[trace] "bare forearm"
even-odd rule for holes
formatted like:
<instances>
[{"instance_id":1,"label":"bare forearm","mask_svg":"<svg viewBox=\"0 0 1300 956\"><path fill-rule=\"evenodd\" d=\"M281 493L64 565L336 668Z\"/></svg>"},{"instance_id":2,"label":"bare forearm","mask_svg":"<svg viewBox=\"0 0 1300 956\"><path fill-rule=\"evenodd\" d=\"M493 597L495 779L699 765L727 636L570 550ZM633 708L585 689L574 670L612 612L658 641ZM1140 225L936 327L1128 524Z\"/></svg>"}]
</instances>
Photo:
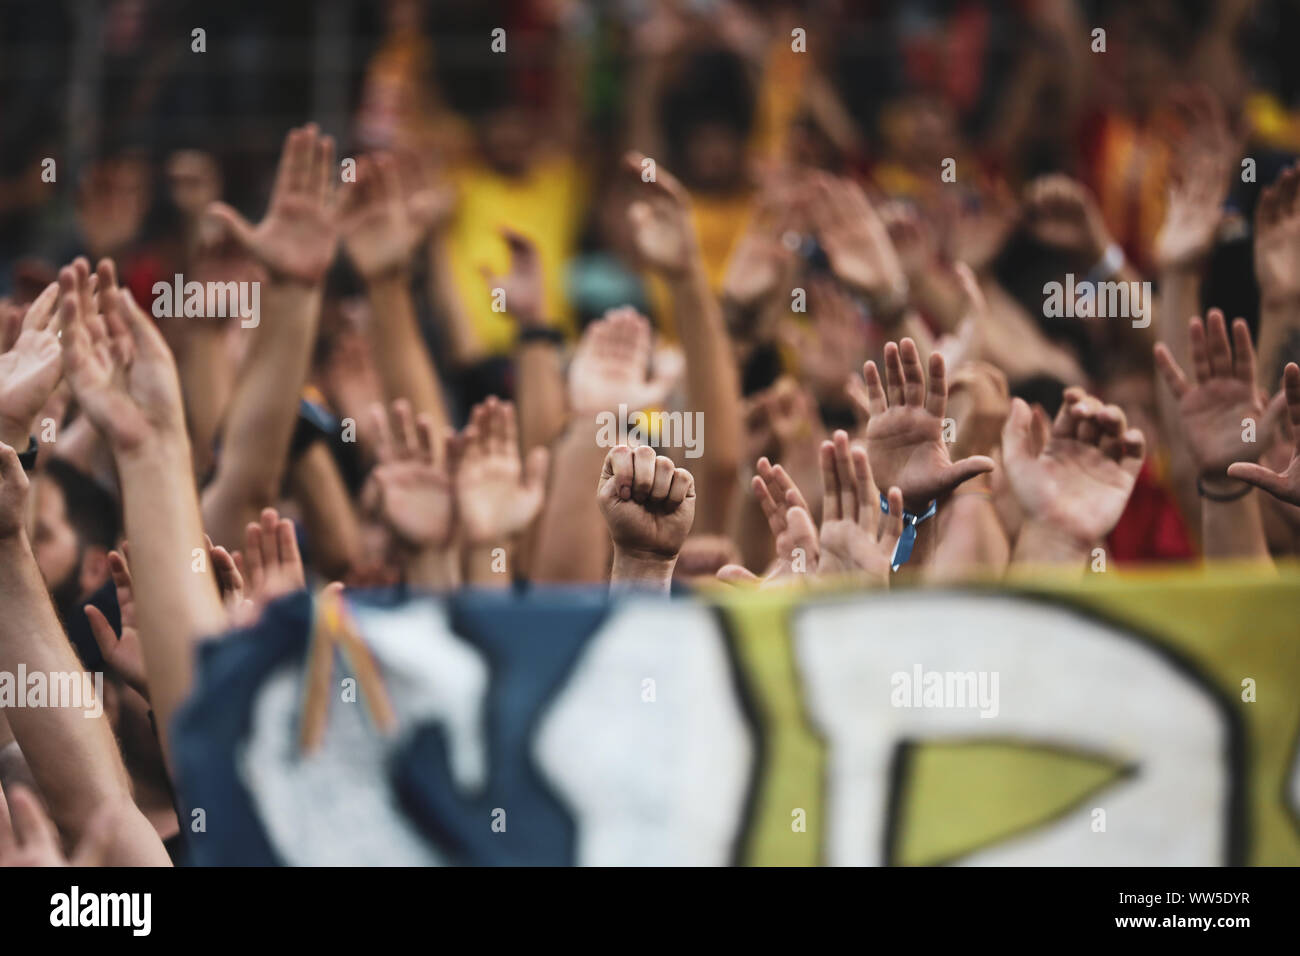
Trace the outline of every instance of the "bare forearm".
<instances>
[{"instance_id":1,"label":"bare forearm","mask_svg":"<svg viewBox=\"0 0 1300 956\"><path fill-rule=\"evenodd\" d=\"M987 488L968 488L964 486L950 498L944 515L939 516L938 538L933 559L926 568L925 576L929 581L946 580L979 574L1000 575L1010 559L1010 546ZM966 484L986 483L987 479L976 479Z\"/></svg>"},{"instance_id":2,"label":"bare forearm","mask_svg":"<svg viewBox=\"0 0 1300 956\"><path fill-rule=\"evenodd\" d=\"M439 435L446 434L449 423L440 378L421 334L410 290L410 276L402 273L372 281L367 290L372 313L370 325L376 363L388 400L403 398L410 401L414 412L432 415Z\"/></svg>"},{"instance_id":3,"label":"bare forearm","mask_svg":"<svg viewBox=\"0 0 1300 956\"><path fill-rule=\"evenodd\" d=\"M741 431L741 397L738 371L719 305L711 290L701 261L698 257L686 274L671 283L672 301L686 359L687 413L699 412L707 433L702 438L702 467L694 468L700 502L697 506L696 529L699 534L725 534L740 461Z\"/></svg>"},{"instance_id":4,"label":"bare forearm","mask_svg":"<svg viewBox=\"0 0 1300 956\"><path fill-rule=\"evenodd\" d=\"M459 296L444 238L435 236L429 245L429 260L430 294L445 322L449 345L455 362L459 366L465 366L481 360L486 356L486 351Z\"/></svg>"},{"instance_id":5,"label":"bare forearm","mask_svg":"<svg viewBox=\"0 0 1300 956\"><path fill-rule=\"evenodd\" d=\"M516 364L518 380L518 403L520 444L523 455L536 446L548 446L563 430L566 414L566 397L559 350L551 343L533 342L522 345L517 353Z\"/></svg>"},{"instance_id":6,"label":"bare forearm","mask_svg":"<svg viewBox=\"0 0 1300 956\"><path fill-rule=\"evenodd\" d=\"M0 538L0 604L6 611L0 618L0 671L17 676L21 667L29 677L23 692L31 693L31 675L41 675L48 690L44 704L7 708L4 715L34 780L60 830L75 843L100 807L115 805L130 816L134 810L130 796L130 783L101 701L67 641L48 596L25 535ZM166 854L156 836L139 828L138 813L121 822L109 858L118 865L166 864ZM78 681L83 692L71 700L55 699L57 688L71 688L70 680Z\"/></svg>"},{"instance_id":7,"label":"bare forearm","mask_svg":"<svg viewBox=\"0 0 1300 956\"><path fill-rule=\"evenodd\" d=\"M410 586L419 590L442 593L456 589L460 584L459 553L455 546L441 548L428 548L413 552L404 557L403 564L406 581Z\"/></svg>"},{"instance_id":8,"label":"bare forearm","mask_svg":"<svg viewBox=\"0 0 1300 956\"><path fill-rule=\"evenodd\" d=\"M131 571L139 585L134 598L144 660L149 678L151 699L165 753L171 717L188 694L193 678L195 644L202 639L223 632L227 625L207 555L196 492L189 469L190 451L185 435L161 436L137 452L118 456L126 529L131 545Z\"/></svg>"},{"instance_id":9,"label":"bare forearm","mask_svg":"<svg viewBox=\"0 0 1300 956\"><path fill-rule=\"evenodd\" d=\"M292 283L270 283L267 288L265 314L254 334L226 420L216 478L203 495L203 521L215 542L232 548L240 543L245 525L278 497L285 471L290 443L298 419L300 390L306 378L318 323L321 289Z\"/></svg>"},{"instance_id":10,"label":"bare forearm","mask_svg":"<svg viewBox=\"0 0 1300 956\"><path fill-rule=\"evenodd\" d=\"M1258 561L1271 564L1259 501L1259 492L1251 490L1243 497L1231 502L1216 502L1206 498L1201 499L1203 548L1203 555L1208 560ZM1215 486L1228 491L1244 487L1242 483L1225 478Z\"/></svg>"},{"instance_id":11,"label":"bare forearm","mask_svg":"<svg viewBox=\"0 0 1300 956\"><path fill-rule=\"evenodd\" d=\"M610 575L610 591L646 591L665 594L670 593L672 577L676 562L676 558L643 557L626 553L620 550L615 550Z\"/></svg>"},{"instance_id":12,"label":"bare forearm","mask_svg":"<svg viewBox=\"0 0 1300 956\"><path fill-rule=\"evenodd\" d=\"M595 442L596 423L592 420L572 422L553 450L550 485L540 519L535 552L530 567L533 579L539 582L597 582L604 579L609 551L609 535L592 490L600 475L605 453Z\"/></svg>"},{"instance_id":13,"label":"bare forearm","mask_svg":"<svg viewBox=\"0 0 1300 956\"><path fill-rule=\"evenodd\" d=\"M1265 293L1261 303L1257 372L1259 385L1270 393L1277 389L1285 366L1289 361L1300 361L1300 298L1278 297Z\"/></svg>"},{"instance_id":14,"label":"bare forearm","mask_svg":"<svg viewBox=\"0 0 1300 956\"><path fill-rule=\"evenodd\" d=\"M203 476L211 466L215 443L223 415L234 387L234 370L226 355L226 332L220 325L197 327L190 331L188 340L178 359L178 370L185 402L187 423L195 458L195 472Z\"/></svg>"},{"instance_id":15,"label":"bare forearm","mask_svg":"<svg viewBox=\"0 0 1300 956\"><path fill-rule=\"evenodd\" d=\"M292 495L301 507L308 538L312 543L314 564L328 577L339 578L344 576L360 552L361 531L347 488L327 445L316 441L290 467L290 486Z\"/></svg>"},{"instance_id":16,"label":"bare forearm","mask_svg":"<svg viewBox=\"0 0 1300 956\"><path fill-rule=\"evenodd\" d=\"M466 584L478 589L504 590L509 588L511 579L509 574L505 556L510 549L504 544L494 546L488 545L467 548L464 558L465 578Z\"/></svg>"},{"instance_id":17,"label":"bare forearm","mask_svg":"<svg viewBox=\"0 0 1300 956\"><path fill-rule=\"evenodd\" d=\"M1029 566L1054 565L1074 566L1082 570L1091 552L1091 545L1080 541L1066 534L1050 524L1037 520L1027 520L1022 526L1012 553L1011 566Z\"/></svg>"}]
</instances>

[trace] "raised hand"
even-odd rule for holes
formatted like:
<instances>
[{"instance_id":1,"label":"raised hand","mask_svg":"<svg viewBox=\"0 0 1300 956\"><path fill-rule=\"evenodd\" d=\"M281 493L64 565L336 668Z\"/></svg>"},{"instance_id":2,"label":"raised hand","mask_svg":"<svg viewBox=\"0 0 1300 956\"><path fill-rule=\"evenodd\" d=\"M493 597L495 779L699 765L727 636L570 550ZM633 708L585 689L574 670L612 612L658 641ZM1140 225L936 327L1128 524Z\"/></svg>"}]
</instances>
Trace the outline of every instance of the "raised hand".
<instances>
[{"instance_id":1,"label":"raised hand","mask_svg":"<svg viewBox=\"0 0 1300 956\"><path fill-rule=\"evenodd\" d=\"M858 445L851 446L846 431L839 430L820 447L823 488L823 514L820 532L820 553L817 569L818 575L847 575L881 585L888 585L894 552L903 529L903 496L899 487L890 487L887 496L890 514L882 519L879 492L873 481L866 450Z\"/></svg>"},{"instance_id":2,"label":"raised hand","mask_svg":"<svg viewBox=\"0 0 1300 956\"><path fill-rule=\"evenodd\" d=\"M223 547L214 545L209 537L205 536L210 559L215 574L223 605L232 624L238 625L251 613L256 613L256 608L252 600L244 596L245 584L240 566L242 562L242 555L237 551L233 554Z\"/></svg>"},{"instance_id":3,"label":"raised hand","mask_svg":"<svg viewBox=\"0 0 1300 956\"><path fill-rule=\"evenodd\" d=\"M808 294L813 326L812 330L790 318L777 327L782 342L798 355L800 376L822 400L842 403L845 380L859 368L867 352L867 322L856 303L835 283L822 278L809 281Z\"/></svg>"},{"instance_id":4,"label":"raised hand","mask_svg":"<svg viewBox=\"0 0 1300 956\"><path fill-rule=\"evenodd\" d=\"M95 313L90 275L85 261L80 260L60 271L59 284L62 300L59 309L59 330L66 378L81 409L108 441L116 454L127 454L142 450L158 436L185 439L183 406L175 361L161 334L135 302L129 290L117 287L113 263L102 259L96 272L99 315Z\"/></svg>"},{"instance_id":5,"label":"raised hand","mask_svg":"<svg viewBox=\"0 0 1300 956\"><path fill-rule=\"evenodd\" d=\"M1264 302L1293 301L1300 297L1300 163L1284 171L1274 183L1263 190L1256 208L1254 254L1256 275Z\"/></svg>"},{"instance_id":6,"label":"raised hand","mask_svg":"<svg viewBox=\"0 0 1300 956\"><path fill-rule=\"evenodd\" d=\"M820 242L827 255L833 274L851 289L876 301L900 310L906 299L907 283L901 263L890 239L887 228L860 187L850 180L821 175L812 184L808 201L808 211Z\"/></svg>"},{"instance_id":7,"label":"raised hand","mask_svg":"<svg viewBox=\"0 0 1300 956\"><path fill-rule=\"evenodd\" d=\"M422 414L415 419L409 402L399 398L392 407L396 430L390 430L387 415L379 404L371 409L378 442L378 463L371 473L363 498L370 502L373 513L382 520L404 545L417 550L446 548L451 543L455 518L452 482L445 455L436 461L434 443L435 426L430 416Z\"/></svg>"},{"instance_id":8,"label":"raised hand","mask_svg":"<svg viewBox=\"0 0 1300 956\"><path fill-rule=\"evenodd\" d=\"M337 191L333 185L338 175L332 137L321 135L314 123L288 132L282 153L266 216L255 227L230 206L219 202L209 205L207 214L252 255L264 265L274 278L314 286L321 282L334 257L337 239Z\"/></svg>"},{"instance_id":9,"label":"raised hand","mask_svg":"<svg viewBox=\"0 0 1300 956\"><path fill-rule=\"evenodd\" d=\"M1009 409L1010 395L1006 376L1000 369L988 363L975 361L961 364L952 375L949 387L949 414L956 424L956 440L953 444L952 454L960 456L978 454L992 455L1000 446L1001 433Z\"/></svg>"},{"instance_id":10,"label":"raised hand","mask_svg":"<svg viewBox=\"0 0 1300 956\"><path fill-rule=\"evenodd\" d=\"M771 300L777 292L782 279L789 273L795 254L784 244L783 237L796 224L796 211L792 202L792 191L772 182L762 193L758 208L731 253L723 281L722 295L725 300L741 308L756 308Z\"/></svg>"},{"instance_id":11,"label":"raised hand","mask_svg":"<svg viewBox=\"0 0 1300 956\"><path fill-rule=\"evenodd\" d=\"M625 155L623 162L627 173L636 177L638 196L629 206L627 213L636 252L645 266L665 276L680 276L686 273L698 255L697 241L691 216L691 207L688 192L673 175L661 167L656 167L654 182L642 181L643 162L647 159L641 153L631 152Z\"/></svg>"},{"instance_id":12,"label":"raised hand","mask_svg":"<svg viewBox=\"0 0 1300 956\"><path fill-rule=\"evenodd\" d=\"M826 433L815 400L809 391L786 375L767 389L750 397L745 410L747 461L770 455L781 462L784 471L801 487L814 488L818 486L820 473L819 450ZM820 513L820 499L812 501L812 516Z\"/></svg>"},{"instance_id":13,"label":"raised hand","mask_svg":"<svg viewBox=\"0 0 1300 956\"><path fill-rule=\"evenodd\" d=\"M1099 260L1110 243L1110 235L1093 196L1083 184L1062 174L1050 174L1035 180L1026 188L1023 205L1025 223L1032 235L1046 245L1078 256L1090 265Z\"/></svg>"},{"instance_id":14,"label":"raised hand","mask_svg":"<svg viewBox=\"0 0 1300 956\"><path fill-rule=\"evenodd\" d=\"M1013 399L1002 437L1004 471L1027 519L1065 542L1072 551L1086 551L1114 528L1128 502L1145 455L1145 440L1140 430L1128 428L1124 414L1116 405L1106 405L1074 386L1065 391L1063 403L1054 423L1049 423L1041 408L1032 409L1020 398Z\"/></svg>"},{"instance_id":15,"label":"raised hand","mask_svg":"<svg viewBox=\"0 0 1300 956\"><path fill-rule=\"evenodd\" d=\"M36 417L59 382L63 373L63 358L54 321L59 290L59 283L50 283L31 304L22 317L16 337L0 356L0 440L22 451L26 449ZM84 260L79 260L88 273Z\"/></svg>"},{"instance_id":16,"label":"raised hand","mask_svg":"<svg viewBox=\"0 0 1300 956\"><path fill-rule=\"evenodd\" d=\"M303 589L306 585L305 575L292 520L282 518L274 508L265 508L261 513L259 522L249 522L245 530L245 548L236 555L236 568L247 581L251 601L257 613L279 597ZM225 577L230 580L227 568ZM231 600L227 595L227 607Z\"/></svg>"},{"instance_id":17,"label":"raised hand","mask_svg":"<svg viewBox=\"0 0 1300 956\"><path fill-rule=\"evenodd\" d=\"M652 351L649 321L629 306L608 310L602 318L591 322L586 328L569 368L569 387L570 405L574 414L583 416L616 409L621 404L632 410L647 408L663 402L674 383L669 379L651 376L650 364Z\"/></svg>"},{"instance_id":18,"label":"raised hand","mask_svg":"<svg viewBox=\"0 0 1300 956\"><path fill-rule=\"evenodd\" d=\"M150 171L145 161L138 157L95 161L79 185L77 199L77 221L88 250L92 256L108 256L117 254L138 236L150 208Z\"/></svg>"},{"instance_id":19,"label":"raised hand","mask_svg":"<svg viewBox=\"0 0 1300 956\"><path fill-rule=\"evenodd\" d=\"M1191 268L1201 263L1210 253L1218 227L1223 217L1223 203L1227 197L1232 167L1236 157L1236 146L1229 134L1227 121L1220 101L1209 90L1199 90L1178 97L1188 122L1186 128L1171 148L1172 164L1169 200L1164 221L1154 243L1154 259L1161 270Z\"/></svg>"},{"instance_id":20,"label":"raised hand","mask_svg":"<svg viewBox=\"0 0 1300 956\"><path fill-rule=\"evenodd\" d=\"M486 266L480 266L480 272L490 289L503 289L506 310L518 323L522 329L539 328L546 326L544 311L544 282L541 260L535 243L525 235L504 227L500 232L510 251L510 268L505 276L497 276Z\"/></svg>"},{"instance_id":21,"label":"raised hand","mask_svg":"<svg viewBox=\"0 0 1300 956\"><path fill-rule=\"evenodd\" d=\"M694 478L688 470L676 467L670 458L657 455L651 446L632 447L620 445L611 449L605 459L597 490L598 502L614 543L616 566L621 562L657 564L673 564L693 524L696 504Z\"/></svg>"},{"instance_id":22,"label":"raised hand","mask_svg":"<svg viewBox=\"0 0 1300 956\"><path fill-rule=\"evenodd\" d=\"M1291 432L1295 442L1291 458L1285 470L1277 473L1249 460L1228 465L1227 474L1231 478L1243 481L1260 488L1282 501L1295 505L1300 505L1300 366L1293 362L1284 367L1283 390Z\"/></svg>"},{"instance_id":23,"label":"raised hand","mask_svg":"<svg viewBox=\"0 0 1300 956\"><path fill-rule=\"evenodd\" d=\"M763 583L775 582L799 574L816 572L820 558L820 543L809 506L795 482L781 465L773 466L765 456L757 461L756 474L751 480L751 488L774 538L776 558ZM730 581L753 575L735 573L731 565L720 570L719 577Z\"/></svg>"},{"instance_id":24,"label":"raised hand","mask_svg":"<svg viewBox=\"0 0 1300 956\"><path fill-rule=\"evenodd\" d=\"M994 263L1019 224L1021 207L1004 180L997 179L978 192L957 198L945 204L942 212L944 233L943 244L948 261L965 263L976 272L982 273Z\"/></svg>"},{"instance_id":25,"label":"raised hand","mask_svg":"<svg viewBox=\"0 0 1300 956\"><path fill-rule=\"evenodd\" d=\"M1248 326L1244 319L1238 317L1232 324L1232 345L1223 313L1215 308L1208 313L1206 323L1195 317L1189 321L1189 342L1196 383L1190 383L1168 348L1161 342L1154 347L1156 363L1166 383L1178 402L1181 422L1188 449L1203 484L1210 486L1212 491L1230 492L1233 480L1227 478L1228 467L1235 462L1256 462L1262 451L1262 443L1242 441L1243 420L1249 418L1262 430L1265 406L1255 381L1256 363Z\"/></svg>"},{"instance_id":26,"label":"raised hand","mask_svg":"<svg viewBox=\"0 0 1300 956\"><path fill-rule=\"evenodd\" d=\"M147 700L149 696L147 678L139 635L136 624L133 583L126 557L121 551L113 550L108 553L109 568L115 587L121 622L121 635L115 634L103 613L94 605L85 605L84 610L93 636L105 661L125 682Z\"/></svg>"},{"instance_id":27,"label":"raised hand","mask_svg":"<svg viewBox=\"0 0 1300 956\"><path fill-rule=\"evenodd\" d=\"M936 352L930 356L928 380L914 341L906 337L898 344L885 344L885 379L883 383L874 361L867 362L864 368L865 389L861 393L849 392L867 422L865 435L872 472L882 487L900 487L907 510L919 514L927 509L931 501L947 494L964 481L994 469L993 459L978 455L952 462L943 439L943 422L948 400L944 357Z\"/></svg>"},{"instance_id":28,"label":"raised hand","mask_svg":"<svg viewBox=\"0 0 1300 956\"><path fill-rule=\"evenodd\" d=\"M418 206L413 208L411 198L404 189L396 159L390 155L381 153L358 160L355 183L346 186L339 210L339 223L343 246L359 275L368 282L387 276L402 274L409 266L415 251L428 232L428 227L418 214Z\"/></svg>"},{"instance_id":29,"label":"raised hand","mask_svg":"<svg viewBox=\"0 0 1300 956\"><path fill-rule=\"evenodd\" d=\"M452 442L452 452L456 506L465 543L471 547L507 543L524 531L540 511L543 502L549 454L545 447L537 447L530 452L526 465L520 458L514 403L501 401L494 396L473 408L468 425Z\"/></svg>"},{"instance_id":30,"label":"raised hand","mask_svg":"<svg viewBox=\"0 0 1300 956\"><path fill-rule=\"evenodd\" d=\"M8 789L8 803L4 792L0 792L0 868L15 867L97 867L106 865L113 840L117 814L111 805L101 807L95 814L69 859L64 853L57 828L34 793L19 784Z\"/></svg>"}]
</instances>

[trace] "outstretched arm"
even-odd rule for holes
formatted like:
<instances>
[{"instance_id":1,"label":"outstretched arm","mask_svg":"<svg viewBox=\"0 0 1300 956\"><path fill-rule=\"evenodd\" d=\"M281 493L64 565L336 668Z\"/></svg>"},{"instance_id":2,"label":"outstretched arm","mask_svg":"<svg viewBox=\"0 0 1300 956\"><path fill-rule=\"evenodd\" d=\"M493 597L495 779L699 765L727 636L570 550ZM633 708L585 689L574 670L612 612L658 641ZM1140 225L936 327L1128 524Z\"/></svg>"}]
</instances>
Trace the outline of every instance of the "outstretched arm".
<instances>
[{"instance_id":1,"label":"outstretched arm","mask_svg":"<svg viewBox=\"0 0 1300 956\"><path fill-rule=\"evenodd\" d=\"M725 533L740 460L741 436L741 403L739 374L719 304L711 289L691 219L689 198L684 188L669 172L659 167L652 182L643 182L643 156L632 152L623 160L629 176L635 176L643 193L628 210L638 252L646 266L661 275L668 284L686 361L686 389L689 412L698 412L708 432L697 469L700 495L704 502L699 531L706 533Z\"/></svg>"},{"instance_id":2,"label":"outstretched arm","mask_svg":"<svg viewBox=\"0 0 1300 956\"><path fill-rule=\"evenodd\" d=\"M433 192L412 181L418 173L414 167L399 170L396 158L386 154L363 157L358 164L356 184L350 185L341 212L341 232L344 248L365 284L371 308L370 331L376 365L388 399L407 399L417 415L429 415L436 426L435 439L440 441L450 427L441 382L420 330L411 290L413 256L434 224L442 221L445 214Z\"/></svg>"},{"instance_id":3,"label":"outstretched arm","mask_svg":"<svg viewBox=\"0 0 1300 956\"><path fill-rule=\"evenodd\" d=\"M659 455L649 446L632 447L620 445L610 450L605 459L597 486L597 500L613 541L614 556L610 579L611 589L645 589L668 594L679 551L691 529L696 507L694 479L689 471L676 467L670 458Z\"/></svg>"},{"instance_id":4,"label":"outstretched arm","mask_svg":"<svg viewBox=\"0 0 1300 956\"><path fill-rule=\"evenodd\" d=\"M45 674L52 692L69 675L83 683L78 707L67 701L46 700L47 706L22 706L5 709L9 725L58 827L74 845L86 835L96 814L107 807L120 816L108 855L114 865L169 865L167 854L153 828L132 802L128 777L102 705L67 640L51 604L24 529L28 482L13 447L0 443L0 603L6 611L0 617L0 671L13 675L23 666L29 674Z\"/></svg>"},{"instance_id":5,"label":"outstretched arm","mask_svg":"<svg viewBox=\"0 0 1300 956\"><path fill-rule=\"evenodd\" d=\"M1286 363L1300 360L1300 164L1285 170L1276 182L1262 191L1256 211L1254 257L1261 298L1258 381L1261 386L1271 391L1275 387Z\"/></svg>"},{"instance_id":6,"label":"outstretched arm","mask_svg":"<svg viewBox=\"0 0 1300 956\"><path fill-rule=\"evenodd\" d=\"M207 549L201 523L176 367L163 337L127 291L118 289L112 263L104 259L97 269L100 317L84 313L78 291L87 289L89 276L65 267L59 278L64 297L60 309L60 332L67 378L78 404L109 443L118 469L134 579L140 583L135 590L135 611L158 731L166 754L171 717L188 693L193 676L195 642L225 630L226 623L215 579L206 561L195 572L193 554Z\"/></svg>"},{"instance_id":7,"label":"outstretched arm","mask_svg":"<svg viewBox=\"0 0 1300 956\"><path fill-rule=\"evenodd\" d=\"M299 393L307 375L318 324L322 281L335 253L335 200L332 187L335 171L333 140L310 125L288 133L266 217L254 227L228 206L216 202L208 210L234 240L265 267L270 275L258 320L227 413L215 478L203 494L203 522L216 542L234 548L245 524L278 498L297 416Z\"/></svg>"},{"instance_id":8,"label":"outstretched arm","mask_svg":"<svg viewBox=\"0 0 1300 956\"><path fill-rule=\"evenodd\" d=\"M1204 557L1270 560L1257 494L1248 484L1227 474L1234 461L1257 461L1263 446L1256 436L1264 431L1264 402L1255 382L1255 357L1246 320L1238 318L1232 324L1232 345L1222 311L1210 310L1205 323L1194 317L1188 324L1188 350L1196 382L1191 384L1168 347L1161 343L1155 347L1155 360L1169 389L1178 404L1181 431L1196 472L1197 489L1201 499L1202 542Z\"/></svg>"},{"instance_id":9,"label":"outstretched arm","mask_svg":"<svg viewBox=\"0 0 1300 956\"><path fill-rule=\"evenodd\" d=\"M612 438L618 434L618 416L655 406L667 396L668 382L650 377L651 336L648 320L631 308L614 309L588 325L569 369L570 422L552 451L553 466L529 567L534 580L542 582L593 582L603 580L608 562L608 540L595 500L587 490L592 476L598 474Z\"/></svg>"}]
</instances>

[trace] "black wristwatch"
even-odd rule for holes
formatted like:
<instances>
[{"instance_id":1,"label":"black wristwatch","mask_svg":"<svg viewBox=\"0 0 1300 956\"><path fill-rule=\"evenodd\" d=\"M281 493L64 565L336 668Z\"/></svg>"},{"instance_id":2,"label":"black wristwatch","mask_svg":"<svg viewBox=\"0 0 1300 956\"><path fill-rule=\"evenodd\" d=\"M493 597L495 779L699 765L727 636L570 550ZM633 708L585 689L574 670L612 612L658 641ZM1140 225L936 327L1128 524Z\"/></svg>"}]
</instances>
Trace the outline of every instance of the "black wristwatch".
<instances>
[{"instance_id":1,"label":"black wristwatch","mask_svg":"<svg viewBox=\"0 0 1300 956\"><path fill-rule=\"evenodd\" d=\"M38 447L38 443L35 436L30 436L28 448L17 456L25 472L30 472L35 469Z\"/></svg>"}]
</instances>

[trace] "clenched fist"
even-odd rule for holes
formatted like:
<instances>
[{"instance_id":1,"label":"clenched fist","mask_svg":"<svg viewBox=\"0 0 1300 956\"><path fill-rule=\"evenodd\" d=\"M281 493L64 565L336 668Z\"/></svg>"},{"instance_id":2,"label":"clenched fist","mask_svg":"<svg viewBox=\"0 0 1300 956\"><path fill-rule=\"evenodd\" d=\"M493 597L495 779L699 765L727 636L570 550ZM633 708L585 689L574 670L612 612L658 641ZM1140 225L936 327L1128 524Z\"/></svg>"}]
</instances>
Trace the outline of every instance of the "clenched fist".
<instances>
[{"instance_id":1,"label":"clenched fist","mask_svg":"<svg viewBox=\"0 0 1300 956\"><path fill-rule=\"evenodd\" d=\"M600 508L609 528L614 545L616 567L621 561L669 565L669 572L692 526L696 502L694 480L689 471L675 466L671 459L657 455L654 448L647 446L632 448L621 444L611 450L605 460L597 491Z\"/></svg>"}]
</instances>

